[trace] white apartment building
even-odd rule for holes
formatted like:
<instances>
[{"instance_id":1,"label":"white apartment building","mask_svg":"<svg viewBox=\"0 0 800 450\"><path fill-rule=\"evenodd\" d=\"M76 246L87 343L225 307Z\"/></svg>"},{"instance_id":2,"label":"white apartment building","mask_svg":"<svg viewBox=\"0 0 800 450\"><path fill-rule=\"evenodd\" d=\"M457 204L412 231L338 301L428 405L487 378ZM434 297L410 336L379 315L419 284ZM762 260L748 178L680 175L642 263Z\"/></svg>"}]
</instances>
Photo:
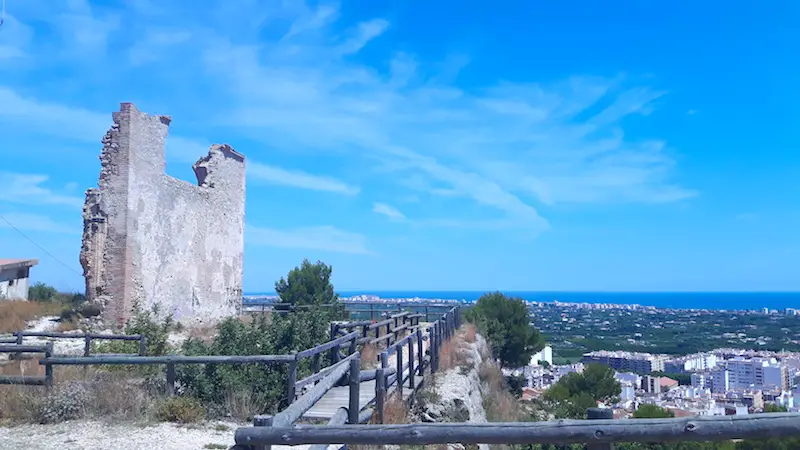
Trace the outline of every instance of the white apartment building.
<instances>
[{"instance_id":1,"label":"white apartment building","mask_svg":"<svg viewBox=\"0 0 800 450\"><path fill-rule=\"evenodd\" d=\"M618 371L631 371L639 373L649 373L653 371L663 371L666 358L662 356L646 353L642 353L618 351L595 351L583 355L582 361L584 364L595 363L606 365Z\"/></svg>"},{"instance_id":2,"label":"white apartment building","mask_svg":"<svg viewBox=\"0 0 800 450\"><path fill-rule=\"evenodd\" d=\"M693 388L704 389L712 389L712 374L709 372L700 372L696 373L691 373L691 383Z\"/></svg>"},{"instance_id":3,"label":"white apartment building","mask_svg":"<svg viewBox=\"0 0 800 450\"><path fill-rule=\"evenodd\" d=\"M713 393L718 393L723 394L727 392L731 387L730 376L730 372L724 369L720 369L713 372L711 376L711 388Z\"/></svg>"},{"instance_id":4,"label":"white apartment building","mask_svg":"<svg viewBox=\"0 0 800 450\"><path fill-rule=\"evenodd\" d=\"M773 358L768 360L760 358L745 359L745 358L738 357L725 361L726 370L729 374L731 388L746 388L753 387L757 388L768 387L774 387L783 390L787 390L789 386L788 379L788 371L785 365L780 363Z\"/></svg>"},{"instance_id":5,"label":"white apartment building","mask_svg":"<svg viewBox=\"0 0 800 450\"><path fill-rule=\"evenodd\" d=\"M696 354L688 355L681 357L668 360L664 362L664 371L670 373L680 373L706 371L713 369L717 366L717 356L710 353L698 353Z\"/></svg>"}]
</instances>

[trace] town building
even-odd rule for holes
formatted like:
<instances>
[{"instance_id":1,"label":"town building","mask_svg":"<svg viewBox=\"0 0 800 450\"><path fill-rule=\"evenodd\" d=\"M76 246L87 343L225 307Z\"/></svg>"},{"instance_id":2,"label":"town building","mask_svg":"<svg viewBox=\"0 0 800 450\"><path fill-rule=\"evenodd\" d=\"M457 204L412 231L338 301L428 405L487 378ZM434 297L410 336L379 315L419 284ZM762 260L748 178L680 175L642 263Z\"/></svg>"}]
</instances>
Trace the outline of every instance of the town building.
<instances>
[{"instance_id":1,"label":"town building","mask_svg":"<svg viewBox=\"0 0 800 450\"><path fill-rule=\"evenodd\" d=\"M747 359L742 357L738 357L726 361L725 366L730 375L731 388L747 388L776 387L782 390L788 390L789 386L789 380L787 367L773 358L768 360L760 358Z\"/></svg>"},{"instance_id":2,"label":"town building","mask_svg":"<svg viewBox=\"0 0 800 450\"><path fill-rule=\"evenodd\" d=\"M541 351L533 355L532 356L529 365L533 366L540 365L542 361L546 362L548 365L552 365L553 361L552 356L552 346L546 345Z\"/></svg>"},{"instance_id":3,"label":"town building","mask_svg":"<svg viewBox=\"0 0 800 450\"><path fill-rule=\"evenodd\" d=\"M582 361L584 364L595 363L606 365L618 371L631 371L646 374L655 371L663 371L664 367L665 357L646 353L642 353L618 351L595 351L583 355Z\"/></svg>"},{"instance_id":4,"label":"town building","mask_svg":"<svg viewBox=\"0 0 800 450\"><path fill-rule=\"evenodd\" d=\"M707 371L716 367L717 363L717 356L711 353L698 353L696 354L688 355L668 360L664 362L664 371L668 373L681 373Z\"/></svg>"},{"instance_id":5,"label":"town building","mask_svg":"<svg viewBox=\"0 0 800 450\"><path fill-rule=\"evenodd\" d=\"M28 300L30 268L38 264L38 260L34 259L0 259L0 300Z\"/></svg>"}]
</instances>

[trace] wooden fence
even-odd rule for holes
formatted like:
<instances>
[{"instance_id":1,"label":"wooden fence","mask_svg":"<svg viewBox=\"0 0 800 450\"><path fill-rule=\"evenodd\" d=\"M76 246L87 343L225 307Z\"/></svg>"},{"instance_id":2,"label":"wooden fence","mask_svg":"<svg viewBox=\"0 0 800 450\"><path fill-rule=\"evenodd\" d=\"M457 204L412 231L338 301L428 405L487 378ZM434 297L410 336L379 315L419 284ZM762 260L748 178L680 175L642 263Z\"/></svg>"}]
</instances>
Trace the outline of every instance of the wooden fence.
<instances>
[{"instance_id":1,"label":"wooden fence","mask_svg":"<svg viewBox=\"0 0 800 450\"><path fill-rule=\"evenodd\" d=\"M407 313L401 313L381 322L367 324L356 322L337 325L332 331L360 329L360 332L351 332L345 336L360 335L359 342L374 343L385 340L383 336L394 336L395 342L387 342L387 348L379 354L379 367L374 370L360 370L360 352L353 352L330 367L318 383L308 392L275 416L257 416L254 420L254 426L241 428L236 431L234 449L263 450L269 445L283 442L268 442L272 435L268 433L266 438L260 434L262 429L278 430L301 429L294 426L295 422L308 411L346 375L348 382L348 406L338 409L326 426L334 429L348 423L346 429L373 419L378 423L383 423L387 397L394 393L402 399L405 385L413 391L421 386L417 381L423 376L427 367L433 373L438 370L439 350L444 342L453 336L461 324L461 313L459 307L454 307L435 322L429 325L425 336L415 315ZM375 397L362 409L360 403L361 382L375 380ZM378 329L388 325L387 334L373 338L367 335L369 331ZM330 443L320 440L310 449L323 450ZM389 367L389 358L395 355L395 367ZM428 352L423 351L423 341L429 342ZM409 332L406 336L398 339L398 333ZM410 324L417 320L414 326L404 326ZM407 322L401 326L400 320Z\"/></svg>"},{"instance_id":2,"label":"wooden fence","mask_svg":"<svg viewBox=\"0 0 800 450\"><path fill-rule=\"evenodd\" d=\"M40 332L34 331L16 331L11 338L0 338L0 344L14 343L18 345L24 345L24 337L38 337L64 339L79 339L84 340L84 356L90 356L92 342L96 340L108 340L139 341L138 352L140 356L146 355L147 349L146 337L139 335L120 335L92 333L76 333L54 332L44 331Z\"/></svg>"},{"instance_id":3,"label":"wooden fence","mask_svg":"<svg viewBox=\"0 0 800 450\"><path fill-rule=\"evenodd\" d=\"M658 419L599 419L517 423L450 423L391 425L364 425L353 423L336 425L292 427L284 423L265 426L258 423L254 427L238 428L235 437L236 445L231 450L262 449L274 444L289 445L315 444L324 447L330 443L372 445L428 445L458 443L465 444L565 444L586 443L589 450L612 450L615 442L630 442L653 443L685 441L723 441L735 439L758 439L800 436L800 413L767 413L741 416L713 416ZM611 409L589 409L589 417L610 417Z\"/></svg>"}]
</instances>

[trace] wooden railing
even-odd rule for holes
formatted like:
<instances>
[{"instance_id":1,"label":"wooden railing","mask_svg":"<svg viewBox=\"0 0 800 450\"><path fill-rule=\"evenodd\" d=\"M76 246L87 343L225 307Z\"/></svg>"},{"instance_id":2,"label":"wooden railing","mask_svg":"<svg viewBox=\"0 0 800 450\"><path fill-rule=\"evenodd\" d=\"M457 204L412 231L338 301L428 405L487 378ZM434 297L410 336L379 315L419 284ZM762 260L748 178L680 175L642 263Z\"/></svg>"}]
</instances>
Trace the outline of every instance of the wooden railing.
<instances>
[{"instance_id":1,"label":"wooden railing","mask_svg":"<svg viewBox=\"0 0 800 450\"><path fill-rule=\"evenodd\" d=\"M361 354L357 351L343 358L321 375L317 384L283 411L275 416L256 416L253 427L240 428L236 433L234 449L245 449L260 450L266 448L267 443L257 430L254 435L251 429L294 429L295 422L347 375L348 385L348 407L338 409L328 423L328 427L339 427L347 423L347 427L373 420L378 423L383 423L387 396L396 393L402 400L405 384L413 391L420 386L416 381L418 376L423 376L427 367L432 374L438 370L439 350L444 342L453 336L461 323L461 313L459 307L454 307L429 326L424 335L418 320L412 332L404 337L397 339L399 332L408 331L408 327L403 328L400 321L404 320L412 324L414 314L402 313L375 324L353 323L337 324L337 330L362 329L358 342L373 343L377 340L389 340L365 336L364 325L369 330L394 325L386 335L395 336L395 341L388 344L378 357L379 367L374 370L360 370ZM375 380L375 397L362 409L360 403L362 382ZM314 442L313 450L321 450L327 447L327 442ZM389 358L395 355L395 367L390 367ZM428 351L423 351L423 344L426 340L429 344ZM351 336L360 332L351 332L345 336Z\"/></svg>"},{"instance_id":2,"label":"wooden railing","mask_svg":"<svg viewBox=\"0 0 800 450\"><path fill-rule=\"evenodd\" d=\"M407 311L413 314L422 314L424 323L435 320L455 306L463 308L468 306L452 302L420 302L398 301L394 302L376 301L347 301L335 305L335 307L343 307L351 320L366 319L372 321L379 320L385 316ZM327 304L317 305L290 305L279 303L260 303L256 304L247 304L243 305L245 313L263 313L268 312L280 314L301 310L329 308L333 306Z\"/></svg>"},{"instance_id":3,"label":"wooden railing","mask_svg":"<svg viewBox=\"0 0 800 450\"><path fill-rule=\"evenodd\" d=\"M235 434L236 450L261 449L277 444L294 446L305 444L326 445L330 444L395 445L478 444L565 444L586 443L589 450L611 450L616 442L658 443L684 441L724 441L736 439L758 439L800 436L800 413L767 413L741 416L713 416L660 419L624 419L564 420L544 422L509 423L448 423L393 425L363 425L359 424L293 427L287 425L259 426L239 428ZM592 409L589 414L608 416L611 411L598 413Z\"/></svg>"},{"instance_id":4,"label":"wooden railing","mask_svg":"<svg viewBox=\"0 0 800 450\"><path fill-rule=\"evenodd\" d=\"M80 339L84 340L84 356L90 356L91 350L92 342L98 340L108 340L139 341L138 351L140 356L144 356L147 350L147 346L145 337L141 335L121 335L94 333L72 333L44 331L40 332L34 331L18 331L13 333L13 337L4 338L0 338L0 344L7 344L14 343L18 345L24 345L24 337L39 337L59 339Z\"/></svg>"}]
</instances>

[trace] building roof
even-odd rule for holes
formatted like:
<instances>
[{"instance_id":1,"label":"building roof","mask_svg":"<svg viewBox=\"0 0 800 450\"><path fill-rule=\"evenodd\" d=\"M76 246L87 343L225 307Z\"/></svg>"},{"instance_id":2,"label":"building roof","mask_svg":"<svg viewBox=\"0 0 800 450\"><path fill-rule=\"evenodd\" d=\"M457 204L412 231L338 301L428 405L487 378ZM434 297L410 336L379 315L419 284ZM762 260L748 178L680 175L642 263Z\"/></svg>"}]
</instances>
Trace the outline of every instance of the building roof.
<instances>
[{"instance_id":1,"label":"building roof","mask_svg":"<svg viewBox=\"0 0 800 450\"><path fill-rule=\"evenodd\" d=\"M30 267L34 266L38 264L38 259L0 259L0 270L8 270L22 268Z\"/></svg>"}]
</instances>

